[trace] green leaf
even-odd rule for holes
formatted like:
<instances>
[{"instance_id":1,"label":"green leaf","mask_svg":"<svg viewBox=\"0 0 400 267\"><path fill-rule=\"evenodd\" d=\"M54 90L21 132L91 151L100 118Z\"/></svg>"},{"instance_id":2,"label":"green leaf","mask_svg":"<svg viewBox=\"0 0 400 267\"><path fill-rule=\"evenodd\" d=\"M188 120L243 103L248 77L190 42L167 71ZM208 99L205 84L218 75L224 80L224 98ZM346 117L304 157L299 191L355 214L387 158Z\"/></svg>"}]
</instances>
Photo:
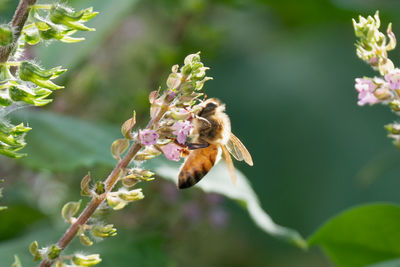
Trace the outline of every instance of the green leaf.
<instances>
[{"instance_id":1,"label":"green leaf","mask_svg":"<svg viewBox=\"0 0 400 267\"><path fill-rule=\"evenodd\" d=\"M29 157L25 157L21 161L32 168L37 169L46 168L53 171L69 171L84 166L91 166L96 163L111 166L116 163L110 153L109 147L116 138L120 137L120 132L118 127L112 127L108 125L96 124L92 122L80 120L74 118L41 111L25 111L12 112L11 116L19 121L29 122L29 125L33 128L30 133L26 138L28 144L23 152L28 153Z\"/></svg>"},{"instance_id":2,"label":"green leaf","mask_svg":"<svg viewBox=\"0 0 400 267\"><path fill-rule=\"evenodd\" d=\"M305 249L307 246L306 242L297 231L278 225L270 217L262 208L258 198L247 179L240 171L236 170L237 179L237 183L236 187L232 184L227 167L224 163L220 163L211 169L211 170L204 179L195 186L206 192L220 194L237 201L238 203L243 204L249 215L258 227L267 233L275 237L289 242L301 248ZM179 165L174 166L171 164L159 161L153 167L153 169L157 174L175 183L176 183L179 171Z\"/></svg>"},{"instance_id":3,"label":"green leaf","mask_svg":"<svg viewBox=\"0 0 400 267\"><path fill-rule=\"evenodd\" d=\"M379 203L360 206L353 208L342 213L325 223L309 240L309 245L320 245L337 266L350 267L366 266L366 265L400 257L400 245L399 247L400 233L399 229L400 221L400 206L390 204ZM387 265L390 266L400 266L398 265Z\"/></svg>"}]
</instances>

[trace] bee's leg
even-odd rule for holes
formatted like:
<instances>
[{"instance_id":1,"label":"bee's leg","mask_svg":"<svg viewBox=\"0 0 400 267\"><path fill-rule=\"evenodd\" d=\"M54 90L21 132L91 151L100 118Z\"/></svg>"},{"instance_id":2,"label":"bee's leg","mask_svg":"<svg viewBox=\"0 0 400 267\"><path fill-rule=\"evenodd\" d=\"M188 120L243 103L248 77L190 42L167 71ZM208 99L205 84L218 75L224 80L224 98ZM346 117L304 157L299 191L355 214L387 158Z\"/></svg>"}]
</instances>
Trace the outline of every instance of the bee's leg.
<instances>
[{"instance_id":1,"label":"bee's leg","mask_svg":"<svg viewBox=\"0 0 400 267\"><path fill-rule=\"evenodd\" d=\"M208 147L210 145L209 143L204 141L205 142L199 143L188 143L186 144L188 149L192 150L204 148Z\"/></svg>"}]
</instances>

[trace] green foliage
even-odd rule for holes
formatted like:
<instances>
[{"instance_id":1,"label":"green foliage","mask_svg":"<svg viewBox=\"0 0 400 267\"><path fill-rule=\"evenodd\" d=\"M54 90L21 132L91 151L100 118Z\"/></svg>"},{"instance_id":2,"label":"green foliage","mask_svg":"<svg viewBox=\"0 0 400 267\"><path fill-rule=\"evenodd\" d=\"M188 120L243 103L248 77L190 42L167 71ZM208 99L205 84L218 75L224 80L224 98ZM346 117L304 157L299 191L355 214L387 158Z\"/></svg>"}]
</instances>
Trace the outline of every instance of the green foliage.
<instances>
[{"instance_id":1,"label":"green foliage","mask_svg":"<svg viewBox=\"0 0 400 267\"><path fill-rule=\"evenodd\" d=\"M400 249L399 245L400 236L400 232L398 231L400 218L400 206L391 204L369 204L350 209L331 219L311 236L309 240L309 245L320 245L338 267L360 267L379 262L400 257ZM397 265L387 265L390 266L399 266Z\"/></svg>"},{"instance_id":2,"label":"green foliage","mask_svg":"<svg viewBox=\"0 0 400 267\"><path fill-rule=\"evenodd\" d=\"M54 90L63 88L63 86L56 85L51 80L56 78L66 70L59 67L48 69L44 69L32 62L26 61L19 61L21 57L26 44L33 45L38 43L42 40L48 40L55 39L66 43L82 41L85 38L74 38L70 36L79 30L84 31L93 31L81 23L86 22L99 14L90 8L79 11L75 11L70 8L56 4L53 5L34 5L29 9L30 11L28 18L24 25L17 25L22 28L21 32L21 36L14 36L12 30L8 25L0 25L0 49L5 49L11 45L15 45L6 62L0 63L0 111L13 104L20 105L23 103L36 106L43 106L53 101L47 98ZM5 123L4 115L0 113L0 121L2 125L0 129L0 153L6 156L15 158L25 156L25 154L20 154L16 152L25 146L24 136L26 131L17 135L7 128L14 128L13 125ZM19 12L17 16L24 16L23 12ZM13 38L18 38L17 42Z\"/></svg>"},{"instance_id":3,"label":"green foliage","mask_svg":"<svg viewBox=\"0 0 400 267\"><path fill-rule=\"evenodd\" d=\"M12 114L16 119L20 120L29 121L31 126L35 128L28 137L29 144L24 151L33 155L22 159L23 163L34 169L41 169L44 165L48 170L55 171L70 171L80 167L87 167L91 166L95 163L111 166L115 165L115 160L111 156L109 148L112 142L119 136L120 132L118 128L107 125L94 123L56 114L47 112L36 112L19 111Z\"/></svg>"},{"instance_id":4,"label":"green foliage","mask_svg":"<svg viewBox=\"0 0 400 267\"><path fill-rule=\"evenodd\" d=\"M16 236L20 234L25 230L29 228L30 225L41 220L45 218L43 214L37 210L31 207L25 205L19 204L12 205L8 205L7 211L0 212L0 240L5 240Z\"/></svg>"}]
</instances>

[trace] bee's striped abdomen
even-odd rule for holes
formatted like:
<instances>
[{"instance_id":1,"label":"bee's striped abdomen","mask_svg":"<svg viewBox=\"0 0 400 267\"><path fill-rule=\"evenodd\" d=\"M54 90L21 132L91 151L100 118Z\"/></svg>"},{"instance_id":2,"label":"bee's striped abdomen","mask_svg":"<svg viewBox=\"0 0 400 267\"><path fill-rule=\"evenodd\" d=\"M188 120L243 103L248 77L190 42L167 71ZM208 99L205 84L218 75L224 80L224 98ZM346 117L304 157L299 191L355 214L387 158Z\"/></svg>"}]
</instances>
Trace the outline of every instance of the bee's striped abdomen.
<instances>
[{"instance_id":1,"label":"bee's striped abdomen","mask_svg":"<svg viewBox=\"0 0 400 267\"><path fill-rule=\"evenodd\" d=\"M219 147L215 145L210 144L208 147L200 149L193 150L185 161L180 171L179 175L178 188L182 189L190 187L194 185L202 179L209 171L214 165L217 159Z\"/></svg>"}]
</instances>

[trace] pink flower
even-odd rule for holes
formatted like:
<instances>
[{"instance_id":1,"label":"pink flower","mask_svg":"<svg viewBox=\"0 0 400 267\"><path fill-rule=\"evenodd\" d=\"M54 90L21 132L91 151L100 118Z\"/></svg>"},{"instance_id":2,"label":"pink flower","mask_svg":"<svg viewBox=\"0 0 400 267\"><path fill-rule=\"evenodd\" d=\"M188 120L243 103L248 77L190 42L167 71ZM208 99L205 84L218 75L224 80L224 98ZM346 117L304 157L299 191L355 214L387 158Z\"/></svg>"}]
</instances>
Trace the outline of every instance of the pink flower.
<instances>
[{"instance_id":1,"label":"pink flower","mask_svg":"<svg viewBox=\"0 0 400 267\"><path fill-rule=\"evenodd\" d=\"M396 69L398 68L392 70L392 71L385 75L385 79L388 83L389 81L389 88L392 90L400 89L400 69Z\"/></svg>"},{"instance_id":2,"label":"pink flower","mask_svg":"<svg viewBox=\"0 0 400 267\"><path fill-rule=\"evenodd\" d=\"M360 106L362 106L366 104L372 105L378 103L379 101L375 96L373 93L376 88L376 86L371 79L363 78L357 78L356 81L355 88L359 94L358 95L358 100L360 100L356 103Z\"/></svg>"},{"instance_id":3,"label":"pink flower","mask_svg":"<svg viewBox=\"0 0 400 267\"><path fill-rule=\"evenodd\" d=\"M189 121L186 121L182 122L175 122L175 123L172 127L173 131L174 130L173 134L177 136L177 141L181 144L185 144L186 142L187 135L189 135L191 130L193 127L193 126Z\"/></svg>"},{"instance_id":4,"label":"pink flower","mask_svg":"<svg viewBox=\"0 0 400 267\"><path fill-rule=\"evenodd\" d=\"M173 143L168 143L168 144L162 147L161 148L162 151L165 157L170 160L175 161L179 161L180 159L181 152L181 148Z\"/></svg>"},{"instance_id":5,"label":"pink flower","mask_svg":"<svg viewBox=\"0 0 400 267\"><path fill-rule=\"evenodd\" d=\"M170 102L171 101L175 98L176 94L173 90L169 89L167 92L167 98Z\"/></svg>"},{"instance_id":6,"label":"pink flower","mask_svg":"<svg viewBox=\"0 0 400 267\"><path fill-rule=\"evenodd\" d=\"M153 130L144 130L139 132L139 137L141 144L146 145L151 145L156 144L157 140L159 137L158 133Z\"/></svg>"}]
</instances>

